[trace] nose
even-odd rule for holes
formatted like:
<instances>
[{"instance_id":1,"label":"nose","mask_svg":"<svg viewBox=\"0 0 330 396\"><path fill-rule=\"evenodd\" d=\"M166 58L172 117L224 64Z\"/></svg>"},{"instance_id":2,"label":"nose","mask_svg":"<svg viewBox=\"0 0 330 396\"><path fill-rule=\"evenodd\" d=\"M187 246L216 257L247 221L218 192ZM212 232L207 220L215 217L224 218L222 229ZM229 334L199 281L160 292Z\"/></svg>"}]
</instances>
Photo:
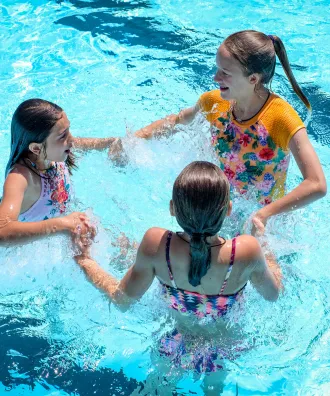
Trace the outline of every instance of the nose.
<instances>
[{"instance_id":1,"label":"nose","mask_svg":"<svg viewBox=\"0 0 330 396\"><path fill-rule=\"evenodd\" d=\"M215 82L219 82L221 81L221 77L220 73L221 74L219 70L218 69L214 76L214 78L213 78Z\"/></svg>"},{"instance_id":2,"label":"nose","mask_svg":"<svg viewBox=\"0 0 330 396\"><path fill-rule=\"evenodd\" d=\"M74 138L70 132L69 132L67 140L68 143L71 147L73 144Z\"/></svg>"}]
</instances>

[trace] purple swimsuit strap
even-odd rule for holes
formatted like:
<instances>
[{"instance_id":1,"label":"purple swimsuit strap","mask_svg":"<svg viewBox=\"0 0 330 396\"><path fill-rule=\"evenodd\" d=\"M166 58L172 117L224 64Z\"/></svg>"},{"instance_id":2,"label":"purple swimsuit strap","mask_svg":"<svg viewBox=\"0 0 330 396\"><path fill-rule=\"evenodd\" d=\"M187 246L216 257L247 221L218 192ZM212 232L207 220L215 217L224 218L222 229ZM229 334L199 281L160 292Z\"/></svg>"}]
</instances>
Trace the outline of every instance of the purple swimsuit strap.
<instances>
[{"instance_id":1,"label":"purple swimsuit strap","mask_svg":"<svg viewBox=\"0 0 330 396\"><path fill-rule=\"evenodd\" d=\"M171 268L169 250L170 252L170 247L171 239L173 235L172 231L169 231L167 236L166 247L166 260L168 269L169 277L174 288L177 288L176 284L174 280L173 274Z\"/></svg>"},{"instance_id":2,"label":"purple swimsuit strap","mask_svg":"<svg viewBox=\"0 0 330 396\"><path fill-rule=\"evenodd\" d=\"M236 236L232 241L232 248L230 261L229 265L224 282L223 283L219 294L221 295L223 292L227 284L228 279L232 270L233 265L235 260L236 246Z\"/></svg>"}]
</instances>

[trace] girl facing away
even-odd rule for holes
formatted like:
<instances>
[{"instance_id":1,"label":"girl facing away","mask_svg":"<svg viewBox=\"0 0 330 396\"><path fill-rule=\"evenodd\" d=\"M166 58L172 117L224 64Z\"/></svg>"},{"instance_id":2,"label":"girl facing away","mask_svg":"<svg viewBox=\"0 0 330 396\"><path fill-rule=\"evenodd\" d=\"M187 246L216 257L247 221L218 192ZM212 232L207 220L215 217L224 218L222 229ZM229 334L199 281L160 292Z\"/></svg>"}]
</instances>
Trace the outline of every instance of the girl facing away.
<instances>
[{"instance_id":1,"label":"girl facing away","mask_svg":"<svg viewBox=\"0 0 330 396\"><path fill-rule=\"evenodd\" d=\"M6 177L3 189L3 195L0 205L0 241L15 242L29 241L41 236L57 232L85 233L92 232L86 214L77 212L67 214L71 196L70 174L76 166L74 157L72 152L74 147L82 149L100 149L108 147L116 139L110 138L74 138L70 132L70 123L63 109L56 104L40 99L29 99L20 104L13 115L11 126L11 152L6 168Z\"/></svg>"},{"instance_id":2,"label":"girl facing away","mask_svg":"<svg viewBox=\"0 0 330 396\"><path fill-rule=\"evenodd\" d=\"M252 236L242 235L228 241L218 235L226 216L231 213L230 188L228 180L220 168L210 162L193 162L182 171L174 183L170 211L184 231L176 233L168 230L156 227L149 229L145 234L138 250L135 262L120 281L102 269L90 255L89 240L82 235L75 240L82 253L75 259L92 283L107 295L109 299L121 309L126 310L147 291L156 276L159 282L162 297L176 320L176 329L161 340L160 354L180 369L190 369L200 373L208 373L207 381L216 389L221 390L223 378L219 373L222 369L221 360L223 356L221 346L223 340L227 313L241 297L249 280L265 300L275 301L278 297L281 286L281 271L272 254L265 258L258 241ZM204 349L200 345L200 336L213 342L213 346ZM201 324L200 319L209 319L207 326Z\"/></svg>"},{"instance_id":3,"label":"girl facing away","mask_svg":"<svg viewBox=\"0 0 330 396\"><path fill-rule=\"evenodd\" d=\"M242 194L252 191L262 206L253 218L258 219L259 229L262 233L269 218L274 215L300 208L326 195L326 181L318 158L308 138L305 126L295 110L284 100L270 90L269 86L274 76L277 56L295 92L309 110L311 109L310 103L299 86L292 72L283 42L279 37L251 30L245 30L233 34L226 38L217 51L216 59L217 71L213 80L219 85L218 89L202 94L195 106L183 110L178 114L171 115L136 132L137 137L148 139L174 133L176 124L189 124L200 111L211 125L211 143L217 155L221 167L229 179L232 189ZM285 187L291 151L304 179L293 191L285 195Z\"/></svg>"}]
</instances>

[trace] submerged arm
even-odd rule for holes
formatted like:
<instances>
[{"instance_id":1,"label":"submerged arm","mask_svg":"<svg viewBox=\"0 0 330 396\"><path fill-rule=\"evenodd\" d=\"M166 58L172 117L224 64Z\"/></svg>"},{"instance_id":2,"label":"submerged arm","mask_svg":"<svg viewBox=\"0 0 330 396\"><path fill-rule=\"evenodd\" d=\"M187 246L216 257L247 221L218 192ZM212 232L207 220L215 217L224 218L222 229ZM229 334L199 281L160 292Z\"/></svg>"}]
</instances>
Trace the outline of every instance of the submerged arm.
<instances>
[{"instance_id":1,"label":"submerged arm","mask_svg":"<svg viewBox=\"0 0 330 396\"><path fill-rule=\"evenodd\" d=\"M298 209L323 197L326 195L327 187L323 171L317 155L311 143L308 138L305 127L294 135L291 140L289 146L302 174L304 180L293 190L285 196L259 210L256 214L257 219L258 218L265 224L268 218L274 215Z\"/></svg>"},{"instance_id":2,"label":"submerged arm","mask_svg":"<svg viewBox=\"0 0 330 396\"><path fill-rule=\"evenodd\" d=\"M279 291L283 288L282 281L282 274L281 269L274 255L269 251L264 255L258 242L253 236L244 236L247 240L249 255L249 261L254 263L253 269L250 278L251 283L260 294L268 301L276 301L279 295Z\"/></svg>"}]
</instances>

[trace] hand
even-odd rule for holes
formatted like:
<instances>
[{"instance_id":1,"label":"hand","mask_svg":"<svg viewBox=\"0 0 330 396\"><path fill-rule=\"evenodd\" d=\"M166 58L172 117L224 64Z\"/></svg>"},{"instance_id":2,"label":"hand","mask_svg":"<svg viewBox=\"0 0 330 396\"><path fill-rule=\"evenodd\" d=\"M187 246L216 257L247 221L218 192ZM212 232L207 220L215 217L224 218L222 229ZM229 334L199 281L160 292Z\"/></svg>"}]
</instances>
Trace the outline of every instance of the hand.
<instances>
[{"instance_id":1,"label":"hand","mask_svg":"<svg viewBox=\"0 0 330 396\"><path fill-rule=\"evenodd\" d=\"M265 227L267 222L267 218L262 216L259 212L256 212L252 218L252 226L251 235L254 236L259 237L264 235L265 231Z\"/></svg>"},{"instance_id":2,"label":"hand","mask_svg":"<svg viewBox=\"0 0 330 396\"><path fill-rule=\"evenodd\" d=\"M75 255L75 258L79 265L80 264L79 259L89 258L91 257L90 252L90 250L93 240L88 234L77 234L72 236L72 242L79 252L79 254Z\"/></svg>"},{"instance_id":3,"label":"hand","mask_svg":"<svg viewBox=\"0 0 330 396\"><path fill-rule=\"evenodd\" d=\"M94 238L96 234L96 230L94 226L91 224L89 219L85 213L81 212L74 212L62 218L61 219L63 225L65 229L69 231L74 235L85 235L89 234L91 236L90 237Z\"/></svg>"},{"instance_id":4,"label":"hand","mask_svg":"<svg viewBox=\"0 0 330 396\"><path fill-rule=\"evenodd\" d=\"M118 166L123 166L127 164L128 160L127 156L126 155L122 144L122 140L120 138L116 138L112 143L110 146L108 153L108 157Z\"/></svg>"},{"instance_id":5,"label":"hand","mask_svg":"<svg viewBox=\"0 0 330 396\"><path fill-rule=\"evenodd\" d=\"M117 238L116 240L112 245L120 248L120 255L124 257L126 257L128 253L129 250L137 250L139 245L136 241L132 241L132 243L127 236L123 233L121 233Z\"/></svg>"}]
</instances>

